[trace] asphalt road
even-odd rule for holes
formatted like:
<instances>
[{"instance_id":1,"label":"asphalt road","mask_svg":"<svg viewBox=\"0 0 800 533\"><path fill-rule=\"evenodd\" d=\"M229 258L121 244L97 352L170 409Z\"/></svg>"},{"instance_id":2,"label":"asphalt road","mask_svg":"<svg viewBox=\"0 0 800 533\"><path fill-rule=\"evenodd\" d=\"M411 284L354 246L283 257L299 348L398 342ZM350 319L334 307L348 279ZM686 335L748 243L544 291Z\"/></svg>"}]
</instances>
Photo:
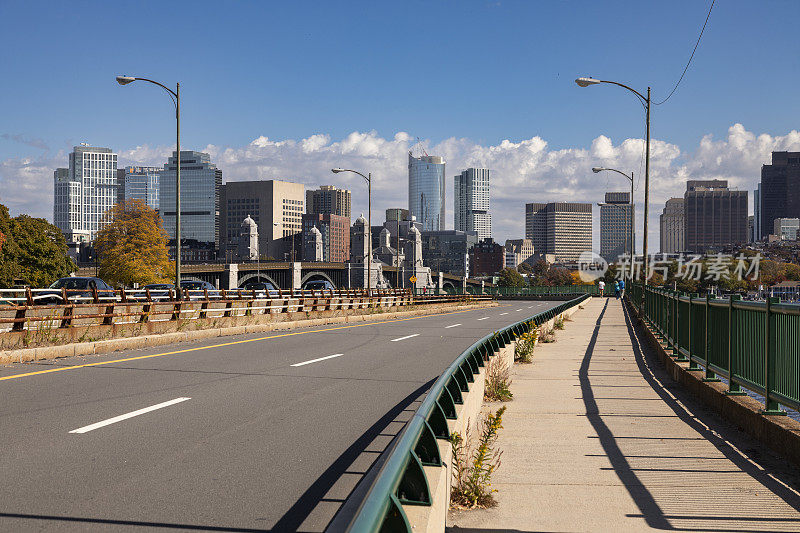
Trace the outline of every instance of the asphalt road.
<instances>
[{"instance_id":1,"label":"asphalt road","mask_svg":"<svg viewBox=\"0 0 800 533\"><path fill-rule=\"evenodd\" d=\"M492 330L555 306L554 302L501 302L501 307L374 323L300 329L272 334L246 335L149 349L0 367L0 531L165 529L224 531L322 531L372 463L402 425L432 382L461 351Z\"/></svg>"}]
</instances>

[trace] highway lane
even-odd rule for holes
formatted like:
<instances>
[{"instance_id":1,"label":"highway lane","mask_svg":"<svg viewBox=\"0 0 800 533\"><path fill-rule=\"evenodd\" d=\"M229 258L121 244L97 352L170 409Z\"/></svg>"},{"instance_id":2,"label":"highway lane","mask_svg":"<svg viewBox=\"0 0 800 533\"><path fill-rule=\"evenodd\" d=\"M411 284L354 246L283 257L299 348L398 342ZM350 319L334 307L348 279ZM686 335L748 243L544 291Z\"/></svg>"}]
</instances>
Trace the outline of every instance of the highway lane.
<instances>
[{"instance_id":1,"label":"highway lane","mask_svg":"<svg viewBox=\"0 0 800 533\"><path fill-rule=\"evenodd\" d=\"M241 530L296 529L321 531L392 435L410 411L402 412L465 347L492 330L556 304L547 302L503 302L500 307L377 323L316 327L271 334L249 335L96 356L0 367L0 467L4 482L0 486L0 530L116 528L125 526L228 528ZM69 433L103 422L108 424L79 433ZM97 366L69 368L89 363ZM19 374L55 370L26 376Z\"/></svg>"}]
</instances>

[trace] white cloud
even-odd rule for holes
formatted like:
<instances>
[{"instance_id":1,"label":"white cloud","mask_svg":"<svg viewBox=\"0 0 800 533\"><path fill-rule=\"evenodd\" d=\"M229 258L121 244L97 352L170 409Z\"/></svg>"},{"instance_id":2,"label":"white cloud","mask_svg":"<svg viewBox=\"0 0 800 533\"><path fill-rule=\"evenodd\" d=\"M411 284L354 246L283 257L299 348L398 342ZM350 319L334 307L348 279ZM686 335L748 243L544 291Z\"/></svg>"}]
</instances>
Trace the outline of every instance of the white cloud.
<instances>
[{"instance_id":1,"label":"white cloud","mask_svg":"<svg viewBox=\"0 0 800 533\"><path fill-rule=\"evenodd\" d=\"M426 143L427 153L444 156L447 164L447 223L452 228L452 176L471 165L492 169L492 206L494 234L499 241L524 235L524 203L534 201L566 201L599 202L606 191L627 190L628 185L623 178L612 173L593 174L590 167L600 165L636 173L638 207L642 205L643 177L643 139L626 139L616 144L610 138L600 135L587 147L576 147L554 150L539 136L519 141L504 140L496 145L481 145L468 139L451 137L435 144ZM383 138L374 131L349 133L344 139L334 140L328 134L317 133L303 139L272 140L262 135L243 147L210 145L198 149L210 153L213 161L223 170L226 181L266 179L283 179L301 182L311 187L328 183L352 190L354 216L366 210L366 186L361 178L352 174L332 174L329 169L336 167L352 168L373 175L373 221L382 221L384 208L407 206L407 152L415 143L407 132L398 132L391 138ZM761 164L769 163L772 150L800 150L800 133L793 131L781 136L749 132L740 124L733 124L723 140L706 135L696 147L680 147L656 138L651 142L650 249L656 249L658 241L658 216L667 198L682 195L687 179L721 178L729 180L732 186L753 191L759 179ZM67 153L52 156L45 154L38 158L14 158L0 161L0 202L8 205L13 213L26 212L36 216L52 217L52 169L67 165ZM119 164L162 165L173 147L144 145L119 151ZM643 212L637 208L640 228Z\"/></svg>"}]
</instances>

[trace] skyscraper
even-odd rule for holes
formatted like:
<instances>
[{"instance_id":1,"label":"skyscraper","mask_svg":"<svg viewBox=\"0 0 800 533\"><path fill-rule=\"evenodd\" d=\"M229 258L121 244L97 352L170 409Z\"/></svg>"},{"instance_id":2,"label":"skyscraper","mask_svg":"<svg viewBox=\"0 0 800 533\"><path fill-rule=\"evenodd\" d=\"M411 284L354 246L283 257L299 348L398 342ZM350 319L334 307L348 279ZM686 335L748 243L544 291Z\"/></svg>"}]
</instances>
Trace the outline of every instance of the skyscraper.
<instances>
[{"instance_id":1,"label":"skyscraper","mask_svg":"<svg viewBox=\"0 0 800 533\"><path fill-rule=\"evenodd\" d=\"M480 240L491 237L492 232L491 223L491 215L489 211L490 195L489 191L490 173L489 169L469 168L454 177L454 229L461 231L477 231Z\"/></svg>"},{"instance_id":2,"label":"skyscraper","mask_svg":"<svg viewBox=\"0 0 800 533\"><path fill-rule=\"evenodd\" d=\"M323 185L319 189L306 191L306 209L308 214L329 214L346 217L348 220L347 224L349 228L349 221L351 217L351 191L344 189L339 189L334 186L328 185Z\"/></svg>"},{"instance_id":3,"label":"skyscraper","mask_svg":"<svg viewBox=\"0 0 800 533\"><path fill-rule=\"evenodd\" d=\"M54 173L54 223L65 235L68 242L87 242L94 239L97 231L101 228L104 215L117 202L117 156L110 148L92 147L85 144L75 147L69 158L69 168L57 168Z\"/></svg>"},{"instance_id":4,"label":"skyscraper","mask_svg":"<svg viewBox=\"0 0 800 533\"><path fill-rule=\"evenodd\" d=\"M445 229L445 163L442 157L424 155L416 159L410 151L408 164L409 176L408 188L409 192L409 208L410 216L415 216L417 221L421 223L424 231L436 231Z\"/></svg>"},{"instance_id":5,"label":"skyscraper","mask_svg":"<svg viewBox=\"0 0 800 533\"><path fill-rule=\"evenodd\" d=\"M753 227L753 233L750 237L753 242L760 240L762 236L761 233L761 183L759 183L757 188L754 192L754 204Z\"/></svg>"},{"instance_id":6,"label":"skyscraper","mask_svg":"<svg viewBox=\"0 0 800 533\"><path fill-rule=\"evenodd\" d=\"M181 240L194 240L200 243L214 243L217 247L220 241L219 234L220 189L222 185L222 171L210 162L210 154L194 151L181 151ZM173 152L161 172L159 183L159 193L160 213L164 223L164 228L172 240L175 235L176 171L177 152ZM241 224L244 217L238 221L237 230Z\"/></svg>"},{"instance_id":7,"label":"skyscraper","mask_svg":"<svg viewBox=\"0 0 800 533\"><path fill-rule=\"evenodd\" d=\"M666 203L663 211L660 217L660 253L677 253L685 250L685 244L684 231L685 227L684 214L684 198L669 198Z\"/></svg>"},{"instance_id":8,"label":"skyscraper","mask_svg":"<svg viewBox=\"0 0 800 533\"><path fill-rule=\"evenodd\" d=\"M220 197L221 250L228 251L237 248L238 229L243 219L249 215L259 225L259 248L262 254L281 260L288 258L292 249L292 243L294 239L295 259L300 260L302 243L299 235L302 229L302 218L304 211L304 184L274 180L263 180L261 181L243 181L229 182L222 186Z\"/></svg>"},{"instance_id":9,"label":"skyscraper","mask_svg":"<svg viewBox=\"0 0 800 533\"><path fill-rule=\"evenodd\" d=\"M747 191L741 191L728 188L726 180L689 180L687 184L687 190L684 195L685 225L685 246L688 251L700 253L734 244L742 244L747 242L747 226L748 206Z\"/></svg>"},{"instance_id":10,"label":"skyscraper","mask_svg":"<svg viewBox=\"0 0 800 533\"><path fill-rule=\"evenodd\" d=\"M759 201L761 219L759 229L761 238L765 237L773 230L774 220L778 218L800 218L800 152L782 152L772 152L772 165L762 165Z\"/></svg>"},{"instance_id":11,"label":"skyscraper","mask_svg":"<svg viewBox=\"0 0 800 533\"><path fill-rule=\"evenodd\" d=\"M531 240L537 254L553 254L557 262L577 261L581 253L592 250L592 204L588 203L563 202L526 204L526 238Z\"/></svg>"},{"instance_id":12,"label":"skyscraper","mask_svg":"<svg viewBox=\"0 0 800 533\"><path fill-rule=\"evenodd\" d=\"M633 219L635 215L634 206L630 203L630 192L606 192L605 197L605 202L600 209L600 255L608 262L616 262L621 255L636 253L631 243L635 243L635 237L631 236Z\"/></svg>"},{"instance_id":13,"label":"skyscraper","mask_svg":"<svg viewBox=\"0 0 800 533\"><path fill-rule=\"evenodd\" d=\"M157 210L159 209L159 182L160 174L162 169L157 167L137 167L131 166L123 169L119 169L118 174L119 179L118 188L118 199L119 203L130 200L141 200L150 207Z\"/></svg>"}]
</instances>

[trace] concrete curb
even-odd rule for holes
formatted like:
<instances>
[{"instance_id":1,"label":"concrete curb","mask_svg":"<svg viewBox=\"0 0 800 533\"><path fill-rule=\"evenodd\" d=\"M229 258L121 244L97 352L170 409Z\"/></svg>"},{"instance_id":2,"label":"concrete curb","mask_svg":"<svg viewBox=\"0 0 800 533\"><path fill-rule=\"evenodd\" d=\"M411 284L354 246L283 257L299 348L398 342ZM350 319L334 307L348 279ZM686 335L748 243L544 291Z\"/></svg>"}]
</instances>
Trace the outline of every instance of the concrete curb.
<instances>
[{"instance_id":1,"label":"concrete curb","mask_svg":"<svg viewBox=\"0 0 800 533\"><path fill-rule=\"evenodd\" d=\"M295 329L315 326L379 321L435 314L455 310L466 310L498 306L497 302L491 302L464 305L458 304L436 304L436 307L403 311L398 310L367 314L362 313L341 315L290 321L270 322L259 324L234 325L229 327L223 327L110 339L78 343L0 351L0 365L77 356L108 353L116 351L146 348L219 337Z\"/></svg>"},{"instance_id":2,"label":"concrete curb","mask_svg":"<svg viewBox=\"0 0 800 533\"><path fill-rule=\"evenodd\" d=\"M765 445L781 456L800 466L800 422L786 416L772 416L760 414L764 407L762 403L749 396L733 396L725 394L727 387L723 382L702 382L704 371L688 371L688 363L679 363L672 358L667 348L657 337L654 331L641 320L637 328L643 332L648 342L655 351L671 378L682 385L696 398L711 408L726 420ZM629 310L633 316L639 317L634 308L626 301Z\"/></svg>"}]
</instances>

